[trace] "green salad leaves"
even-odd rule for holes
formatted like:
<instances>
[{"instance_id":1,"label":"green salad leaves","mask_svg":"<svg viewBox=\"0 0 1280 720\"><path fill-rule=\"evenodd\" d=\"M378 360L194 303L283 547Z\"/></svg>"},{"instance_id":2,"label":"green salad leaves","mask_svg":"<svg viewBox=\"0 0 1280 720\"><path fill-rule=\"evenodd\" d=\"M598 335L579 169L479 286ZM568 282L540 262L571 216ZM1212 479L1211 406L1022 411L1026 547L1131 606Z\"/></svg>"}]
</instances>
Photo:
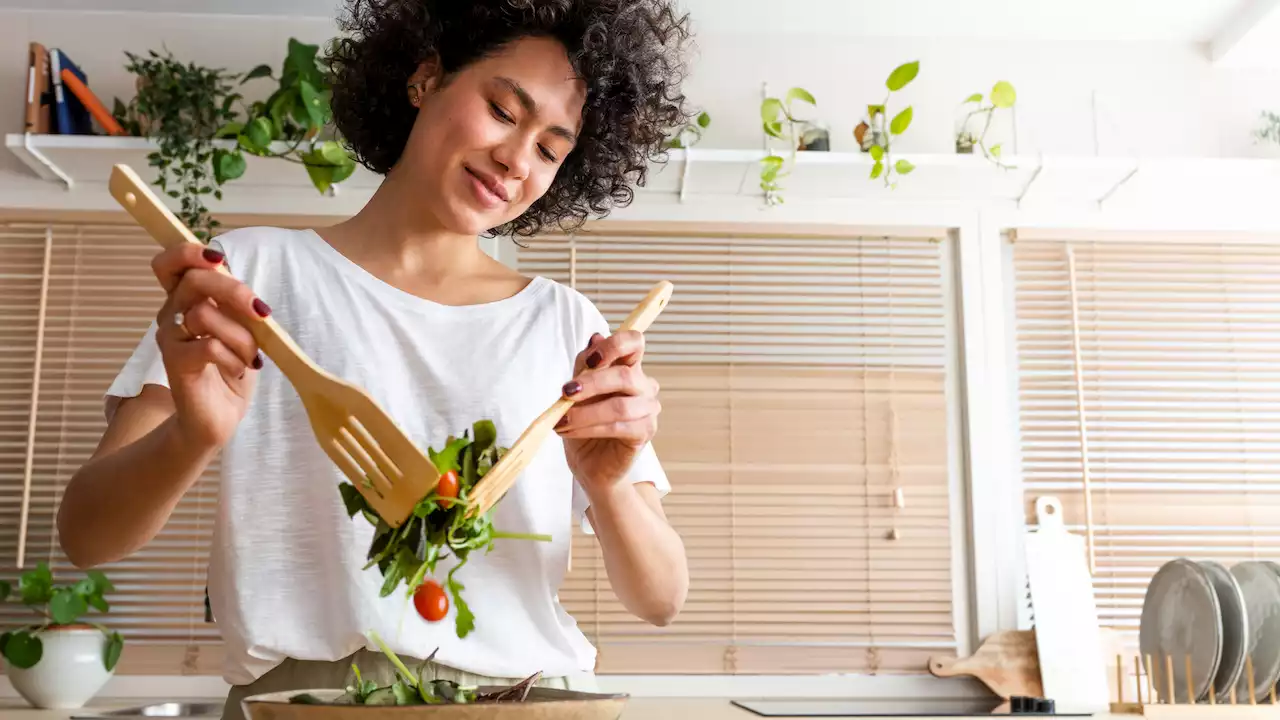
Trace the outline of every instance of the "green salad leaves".
<instances>
[{"instance_id":1,"label":"green salad leaves","mask_svg":"<svg viewBox=\"0 0 1280 720\"><path fill-rule=\"evenodd\" d=\"M430 585L437 585L433 579L439 562L451 555L458 561L447 575L445 585L456 611L455 626L457 636L464 639L475 627L475 618L463 597L464 585L455 578L474 550L490 551L496 539L551 541L550 536L501 532L493 527L491 512L469 515L470 495L475 486L504 455L508 449L498 446L496 428L491 421L481 420L459 437L449 437L441 450L428 449L428 454L442 476L433 492L418 502L409 518L399 528L393 528L378 516L353 484L344 481L339 487L348 515L354 518L358 513L375 527L365 569L377 566L384 580L380 593L383 598L391 595L401 583L406 584L409 597ZM437 610L430 609L415 596L415 604L424 619L437 622L447 611L447 602L442 606L431 604Z\"/></svg>"}]
</instances>

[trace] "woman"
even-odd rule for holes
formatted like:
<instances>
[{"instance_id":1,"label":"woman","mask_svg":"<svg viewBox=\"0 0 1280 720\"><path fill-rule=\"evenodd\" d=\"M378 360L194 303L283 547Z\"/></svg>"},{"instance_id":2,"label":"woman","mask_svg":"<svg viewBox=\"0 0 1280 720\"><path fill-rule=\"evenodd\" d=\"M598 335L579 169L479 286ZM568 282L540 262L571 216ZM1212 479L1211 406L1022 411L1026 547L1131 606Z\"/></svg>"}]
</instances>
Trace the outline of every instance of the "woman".
<instances>
[{"instance_id":1,"label":"woman","mask_svg":"<svg viewBox=\"0 0 1280 720\"><path fill-rule=\"evenodd\" d=\"M334 123L361 162L387 179L354 218L321 230L250 228L227 232L212 247L185 246L161 252L152 265L168 296L154 324L107 393L109 426L93 458L70 480L58 517L62 548L82 568L118 560L144 546L161 529L181 496L221 452L221 486L208 577L211 605L226 643L225 677L234 686L223 717L239 717L238 698L265 690L345 686L352 660L383 683L392 679L388 663L366 646L365 631L376 630L403 657L419 659L435 650L441 676L468 682L504 682L542 670L549 684L567 687L592 670L595 652L555 597L566 568L573 522L588 519L600 543L610 583L626 609L656 626L670 622L683 604L689 579L682 543L665 518L659 499L669 485L650 444L658 416L657 384L643 372L644 338L631 332L612 335L596 307L574 291L542 278L525 278L483 254L476 239L485 232L526 237L551 226L570 227L628 201L668 130L688 117L679 86L688 25L662 0L352 0L331 57ZM459 575L476 618L476 630L460 641L451 620L428 624L408 610L401 592L380 599L378 570L362 571L372 529L347 517L336 485L344 479L317 445L295 390L260 354L245 326L271 315L319 365L367 389L420 447L436 446L480 419L493 419L506 446L562 392L579 400L525 474L495 510L495 525L507 531L550 534L553 542L499 541L493 553L475 557ZM225 262L234 277L215 272Z\"/></svg>"}]
</instances>

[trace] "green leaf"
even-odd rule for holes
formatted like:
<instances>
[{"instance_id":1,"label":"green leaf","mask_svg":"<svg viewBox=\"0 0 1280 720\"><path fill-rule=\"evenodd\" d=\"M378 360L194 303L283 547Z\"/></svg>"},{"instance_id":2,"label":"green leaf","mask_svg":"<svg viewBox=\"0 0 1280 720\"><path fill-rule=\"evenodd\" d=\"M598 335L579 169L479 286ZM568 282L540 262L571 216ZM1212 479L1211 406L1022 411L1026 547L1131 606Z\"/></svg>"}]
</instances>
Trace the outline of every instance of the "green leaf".
<instances>
[{"instance_id":1,"label":"green leaf","mask_svg":"<svg viewBox=\"0 0 1280 720\"><path fill-rule=\"evenodd\" d=\"M464 438L450 438L444 448L438 452L428 449L428 454L440 473L459 470L459 458L461 451L471 442Z\"/></svg>"},{"instance_id":2,"label":"green leaf","mask_svg":"<svg viewBox=\"0 0 1280 720\"><path fill-rule=\"evenodd\" d=\"M697 117L696 121L697 125L705 129L708 127L711 121L709 114L703 110Z\"/></svg>"},{"instance_id":3,"label":"green leaf","mask_svg":"<svg viewBox=\"0 0 1280 720\"><path fill-rule=\"evenodd\" d=\"M904 159L900 159L893 165L896 172L902 175L908 174L914 170L916 166Z\"/></svg>"},{"instance_id":4,"label":"green leaf","mask_svg":"<svg viewBox=\"0 0 1280 720\"><path fill-rule=\"evenodd\" d=\"M891 91L899 91L912 81L917 76L919 68L919 61L913 61L904 64L896 68L889 76L886 81L887 88Z\"/></svg>"},{"instance_id":5,"label":"green leaf","mask_svg":"<svg viewBox=\"0 0 1280 720\"><path fill-rule=\"evenodd\" d=\"M6 581L0 580L0 602L7 600L9 595L12 591L12 587L10 583ZM0 647L2 647L1 643Z\"/></svg>"},{"instance_id":6,"label":"green leaf","mask_svg":"<svg viewBox=\"0 0 1280 720\"><path fill-rule=\"evenodd\" d=\"M43 643L39 637L24 630L19 630L9 634L2 653L6 660L14 666L23 669L28 669L35 666L41 658L43 653Z\"/></svg>"},{"instance_id":7,"label":"green leaf","mask_svg":"<svg viewBox=\"0 0 1280 720\"><path fill-rule=\"evenodd\" d=\"M356 165L354 161L348 159L346 162L335 167L331 179L331 183L336 184L340 183L349 177L355 171Z\"/></svg>"},{"instance_id":8,"label":"green leaf","mask_svg":"<svg viewBox=\"0 0 1280 720\"><path fill-rule=\"evenodd\" d=\"M242 122L230 122L225 124L216 131L214 135L214 139L229 138L233 138L240 134L244 126Z\"/></svg>"},{"instance_id":9,"label":"green leaf","mask_svg":"<svg viewBox=\"0 0 1280 720\"><path fill-rule=\"evenodd\" d=\"M330 164L337 165L341 165L348 162L348 156L346 152L338 142L330 140L322 142L318 149L321 157Z\"/></svg>"},{"instance_id":10,"label":"green leaf","mask_svg":"<svg viewBox=\"0 0 1280 720\"><path fill-rule=\"evenodd\" d=\"M354 485L350 483L344 482L339 484L340 493L346 510L349 517L353 517L359 512L370 509L364 497Z\"/></svg>"},{"instance_id":11,"label":"green leaf","mask_svg":"<svg viewBox=\"0 0 1280 720\"><path fill-rule=\"evenodd\" d=\"M996 158L1000 158L1002 153L1002 144L997 144L989 148L989 152L992 156Z\"/></svg>"},{"instance_id":12,"label":"green leaf","mask_svg":"<svg viewBox=\"0 0 1280 720\"><path fill-rule=\"evenodd\" d=\"M778 121L778 117L782 113L783 107L781 101L776 98L769 97L763 100L761 106L761 116L763 123L767 126Z\"/></svg>"},{"instance_id":13,"label":"green leaf","mask_svg":"<svg viewBox=\"0 0 1280 720\"><path fill-rule=\"evenodd\" d=\"M108 641L104 649L103 660L105 669L110 672L114 669L118 662L122 653L123 647L123 637L117 632L112 632L108 637Z\"/></svg>"},{"instance_id":14,"label":"green leaf","mask_svg":"<svg viewBox=\"0 0 1280 720\"><path fill-rule=\"evenodd\" d=\"M475 617L460 593L466 588L459 582L453 579L453 570L447 580L448 589L453 599L453 604L456 611L455 622L456 634L458 638L465 638L475 627Z\"/></svg>"},{"instance_id":15,"label":"green leaf","mask_svg":"<svg viewBox=\"0 0 1280 720\"><path fill-rule=\"evenodd\" d=\"M782 122L765 123L763 127L765 133L770 136L781 139L784 137L782 133Z\"/></svg>"},{"instance_id":16,"label":"green leaf","mask_svg":"<svg viewBox=\"0 0 1280 720\"><path fill-rule=\"evenodd\" d=\"M48 602L52 596L52 575L46 563L40 562L36 569L23 573L19 580L19 592L22 604L39 605Z\"/></svg>"},{"instance_id":17,"label":"green leaf","mask_svg":"<svg viewBox=\"0 0 1280 720\"><path fill-rule=\"evenodd\" d=\"M884 169L884 164L881 162L876 162L873 167L870 174L870 178L873 179L879 178Z\"/></svg>"},{"instance_id":18,"label":"green leaf","mask_svg":"<svg viewBox=\"0 0 1280 720\"><path fill-rule=\"evenodd\" d=\"M325 124L326 107L319 92L310 82L303 80L300 84L300 94L306 117L310 122L311 127L319 128Z\"/></svg>"},{"instance_id":19,"label":"green leaf","mask_svg":"<svg viewBox=\"0 0 1280 720\"><path fill-rule=\"evenodd\" d=\"M230 180L236 179L242 176L246 168L246 161L242 154L236 151L228 151L219 149L214 152L213 162L215 181L220 185Z\"/></svg>"},{"instance_id":20,"label":"green leaf","mask_svg":"<svg viewBox=\"0 0 1280 720\"><path fill-rule=\"evenodd\" d=\"M473 423L473 446L478 452L486 450L496 445L497 439L497 434L496 427L493 421L489 420L483 420Z\"/></svg>"},{"instance_id":21,"label":"green leaf","mask_svg":"<svg viewBox=\"0 0 1280 720\"><path fill-rule=\"evenodd\" d=\"M61 625L70 625L87 612L88 608L85 598L70 589L60 588L53 595L49 602L49 611L54 622Z\"/></svg>"},{"instance_id":22,"label":"green leaf","mask_svg":"<svg viewBox=\"0 0 1280 720\"><path fill-rule=\"evenodd\" d=\"M870 149L869 153L875 162L879 163L882 159L884 155L884 148L879 145L873 145Z\"/></svg>"},{"instance_id":23,"label":"green leaf","mask_svg":"<svg viewBox=\"0 0 1280 720\"><path fill-rule=\"evenodd\" d=\"M103 613L108 612L110 608L109 604L101 594L94 594L86 597L85 599L88 604L92 607Z\"/></svg>"},{"instance_id":24,"label":"green leaf","mask_svg":"<svg viewBox=\"0 0 1280 720\"><path fill-rule=\"evenodd\" d=\"M981 103L984 96L980 93L975 93L965 99L964 103Z\"/></svg>"},{"instance_id":25,"label":"green leaf","mask_svg":"<svg viewBox=\"0 0 1280 720\"><path fill-rule=\"evenodd\" d=\"M816 105L816 101L812 95L807 90L797 87L789 89L787 96L787 101L788 105L792 100L800 100L812 105Z\"/></svg>"},{"instance_id":26,"label":"green leaf","mask_svg":"<svg viewBox=\"0 0 1280 720\"><path fill-rule=\"evenodd\" d=\"M890 123L890 132L895 135L901 135L909 126L913 117L913 108L908 106L894 117Z\"/></svg>"},{"instance_id":27,"label":"green leaf","mask_svg":"<svg viewBox=\"0 0 1280 720\"><path fill-rule=\"evenodd\" d=\"M336 167L328 165L323 165L313 164L308 162L305 166L307 172L314 185L319 192L324 193L333 185Z\"/></svg>"},{"instance_id":28,"label":"green leaf","mask_svg":"<svg viewBox=\"0 0 1280 720\"><path fill-rule=\"evenodd\" d=\"M263 117L257 117L247 126L245 134L253 145L264 150L271 144L273 130L271 120Z\"/></svg>"},{"instance_id":29,"label":"green leaf","mask_svg":"<svg viewBox=\"0 0 1280 720\"><path fill-rule=\"evenodd\" d=\"M251 80L263 77L271 77L273 72L271 66L264 64L262 64L257 66L244 75L241 81L242 84Z\"/></svg>"},{"instance_id":30,"label":"green leaf","mask_svg":"<svg viewBox=\"0 0 1280 720\"><path fill-rule=\"evenodd\" d=\"M1015 104L1016 98L1016 93L1014 87L1009 83L1005 81L999 81L993 87L991 93L991 100L993 105L998 108L1010 108Z\"/></svg>"},{"instance_id":31,"label":"green leaf","mask_svg":"<svg viewBox=\"0 0 1280 720\"><path fill-rule=\"evenodd\" d=\"M318 45L310 45L299 42L294 38L290 38L288 42L288 52L285 64L284 76L293 75L299 79L306 80L314 85L319 85L323 82L320 70L316 63L316 58L318 51ZM282 75L282 85L285 79Z\"/></svg>"},{"instance_id":32,"label":"green leaf","mask_svg":"<svg viewBox=\"0 0 1280 720\"><path fill-rule=\"evenodd\" d=\"M402 680L397 680L392 686L392 691L397 705L414 705L418 704L419 694L415 688L412 688Z\"/></svg>"}]
</instances>

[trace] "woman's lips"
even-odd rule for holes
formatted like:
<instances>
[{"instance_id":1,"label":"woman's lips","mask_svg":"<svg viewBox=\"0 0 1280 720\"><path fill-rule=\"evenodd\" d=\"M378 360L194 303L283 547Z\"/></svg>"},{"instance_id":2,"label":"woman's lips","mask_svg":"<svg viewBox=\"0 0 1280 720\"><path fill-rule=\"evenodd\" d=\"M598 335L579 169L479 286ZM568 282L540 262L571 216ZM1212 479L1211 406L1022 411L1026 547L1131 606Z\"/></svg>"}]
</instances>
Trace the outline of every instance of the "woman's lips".
<instances>
[{"instance_id":1,"label":"woman's lips","mask_svg":"<svg viewBox=\"0 0 1280 720\"><path fill-rule=\"evenodd\" d=\"M495 208L507 202L505 189L493 179L485 177L466 167L473 193L481 204L488 208Z\"/></svg>"}]
</instances>

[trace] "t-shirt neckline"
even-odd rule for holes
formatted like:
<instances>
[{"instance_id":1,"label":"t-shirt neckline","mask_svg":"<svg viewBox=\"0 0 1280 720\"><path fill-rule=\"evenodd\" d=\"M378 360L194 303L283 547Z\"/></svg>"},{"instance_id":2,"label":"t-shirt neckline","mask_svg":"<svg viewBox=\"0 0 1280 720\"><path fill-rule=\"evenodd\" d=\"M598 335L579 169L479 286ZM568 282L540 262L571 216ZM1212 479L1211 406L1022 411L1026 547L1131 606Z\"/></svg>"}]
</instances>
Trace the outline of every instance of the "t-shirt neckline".
<instances>
[{"instance_id":1,"label":"t-shirt neckline","mask_svg":"<svg viewBox=\"0 0 1280 720\"><path fill-rule=\"evenodd\" d=\"M447 305L418 296L396 287L379 278L337 250L312 228L303 230L318 248L320 253L327 256L338 271L391 302L395 302L412 310L439 314L468 315L495 313L513 310L532 301L549 285L548 279L539 275L532 276L529 283L516 294L490 302L465 305Z\"/></svg>"}]
</instances>

